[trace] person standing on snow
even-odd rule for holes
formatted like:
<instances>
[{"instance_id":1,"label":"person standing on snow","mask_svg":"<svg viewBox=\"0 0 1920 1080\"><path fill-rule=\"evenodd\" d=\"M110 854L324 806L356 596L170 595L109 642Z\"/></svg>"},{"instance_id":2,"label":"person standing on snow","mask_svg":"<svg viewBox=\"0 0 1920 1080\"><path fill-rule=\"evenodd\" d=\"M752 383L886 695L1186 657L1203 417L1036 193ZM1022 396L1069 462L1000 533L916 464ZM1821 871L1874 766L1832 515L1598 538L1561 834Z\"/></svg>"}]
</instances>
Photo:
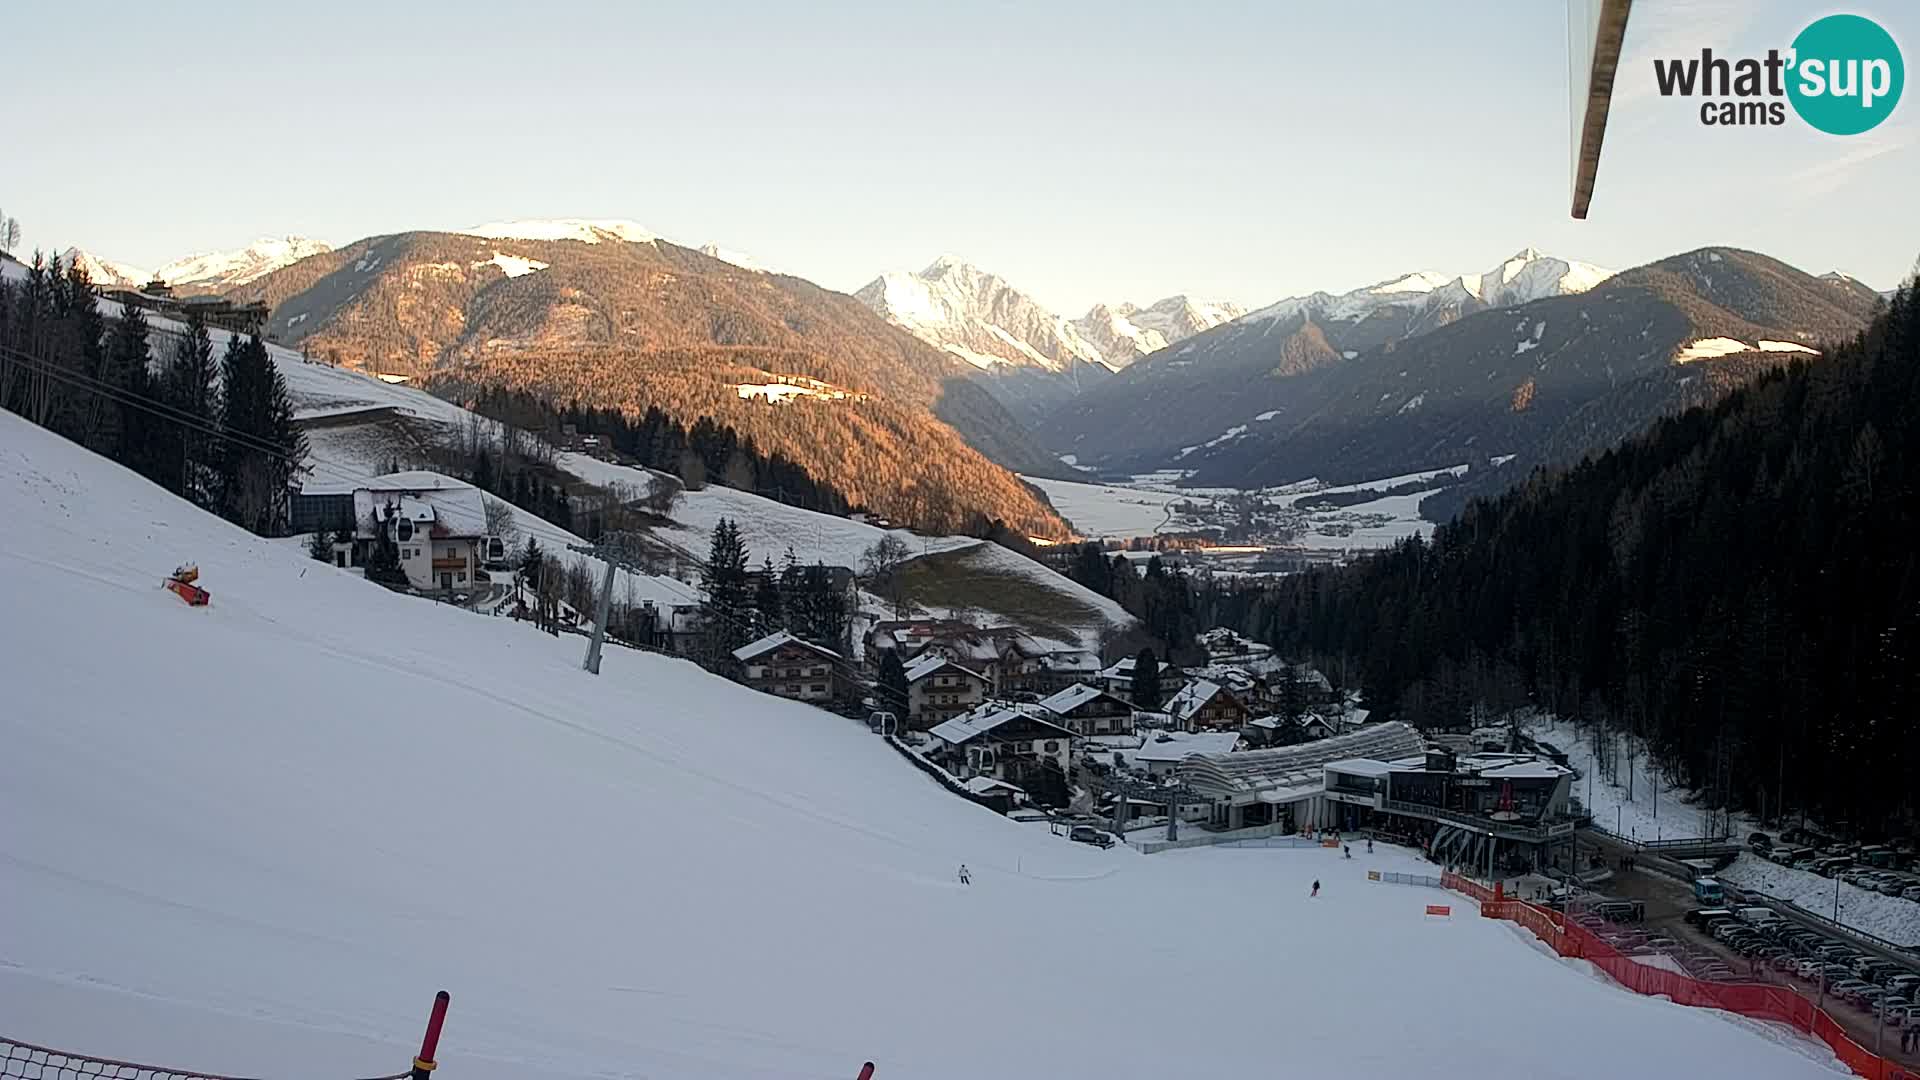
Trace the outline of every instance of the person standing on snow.
<instances>
[{"instance_id":1,"label":"person standing on snow","mask_svg":"<svg viewBox=\"0 0 1920 1080\"><path fill-rule=\"evenodd\" d=\"M970 885L970 873L965 864L960 864L958 871L958 880L963 885Z\"/></svg>"},{"instance_id":2,"label":"person standing on snow","mask_svg":"<svg viewBox=\"0 0 1920 1080\"><path fill-rule=\"evenodd\" d=\"M1351 845L1345 845L1343 849L1345 859L1351 859Z\"/></svg>"},{"instance_id":3,"label":"person standing on snow","mask_svg":"<svg viewBox=\"0 0 1920 1080\"><path fill-rule=\"evenodd\" d=\"M1317 897L1318 893L1320 890L1320 882L1316 880L1313 881L1311 890L1310 897Z\"/></svg>"},{"instance_id":4,"label":"person standing on snow","mask_svg":"<svg viewBox=\"0 0 1920 1080\"><path fill-rule=\"evenodd\" d=\"M1366 849L1369 854L1373 853L1373 841L1371 837L1369 837L1366 842Z\"/></svg>"}]
</instances>

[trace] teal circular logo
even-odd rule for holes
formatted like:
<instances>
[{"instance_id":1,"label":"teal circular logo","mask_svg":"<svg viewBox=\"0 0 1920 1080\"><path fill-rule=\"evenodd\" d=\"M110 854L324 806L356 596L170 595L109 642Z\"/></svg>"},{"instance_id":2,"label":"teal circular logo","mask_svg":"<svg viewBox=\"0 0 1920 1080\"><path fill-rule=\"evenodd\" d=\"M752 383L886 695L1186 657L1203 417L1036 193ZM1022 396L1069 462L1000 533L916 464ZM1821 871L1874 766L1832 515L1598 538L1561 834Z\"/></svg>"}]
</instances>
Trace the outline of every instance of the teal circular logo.
<instances>
[{"instance_id":1,"label":"teal circular logo","mask_svg":"<svg viewBox=\"0 0 1920 1080\"><path fill-rule=\"evenodd\" d=\"M1856 135L1874 128L1891 114L1900 97L1904 82L1904 69L1899 49L1890 34L1874 21L1855 14L1825 16L1806 27L1793 41L1793 67L1787 86L1789 101L1801 118L1818 130L1835 135Z\"/></svg>"}]
</instances>

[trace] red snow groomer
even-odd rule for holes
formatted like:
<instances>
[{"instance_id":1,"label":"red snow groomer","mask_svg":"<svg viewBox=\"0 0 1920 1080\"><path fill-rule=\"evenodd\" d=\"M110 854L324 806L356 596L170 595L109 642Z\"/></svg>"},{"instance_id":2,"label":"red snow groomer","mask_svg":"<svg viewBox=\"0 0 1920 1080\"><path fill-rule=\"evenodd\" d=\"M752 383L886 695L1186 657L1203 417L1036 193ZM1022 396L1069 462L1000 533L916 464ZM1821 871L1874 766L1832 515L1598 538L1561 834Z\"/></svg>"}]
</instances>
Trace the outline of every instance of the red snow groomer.
<instances>
[{"instance_id":1,"label":"red snow groomer","mask_svg":"<svg viewBox=\"0 0 1920 1080\"><path fill-rule=\"evenodd\" d=\"M195 583L199 575L197 565L189 564L177 568L163 583L164 587L172 591L191 606L206 606L210 600L210 593Z\"/></svg>"}]
</instances>

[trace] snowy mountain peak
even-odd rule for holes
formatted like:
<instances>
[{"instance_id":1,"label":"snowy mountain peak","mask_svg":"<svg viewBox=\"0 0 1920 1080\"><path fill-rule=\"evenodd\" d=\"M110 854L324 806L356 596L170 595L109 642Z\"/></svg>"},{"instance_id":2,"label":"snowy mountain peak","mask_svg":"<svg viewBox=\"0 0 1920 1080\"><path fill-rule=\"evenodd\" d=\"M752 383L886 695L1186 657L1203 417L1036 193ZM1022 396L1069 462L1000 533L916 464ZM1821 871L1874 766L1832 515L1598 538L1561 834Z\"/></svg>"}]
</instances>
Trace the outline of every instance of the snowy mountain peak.
<instances>
[{"instance_id":1,"label":"snowy mountain peak","mask_svg":"<svg viewBox=\"0 0 1920 1080\"><path fill-rule=\"evenodd\" d=\"M920 274L924 277L932 277L948 273L965 273L977 276L994 276L983 271L963 257L952 253L942 253L931 262Z\"/></svg>"},{"instance_id":2,"label":"snowy mountain peak","mask_svg":"<svg viewBox=\"0 0 1920 1080\"><path fill-rule=\"evenodd\" d=\"M130 265L103 259L79 248L71 248L58 254L62 266L78 266L85 272L92 283L98 286L121 288L140 288L153 278L151 272Z\"/></svg>"},{"instance_id":3,"label":"snowy mountain peak","mask_svg":"<svg viewBox=\"0 0 1920 1080\"><path fill-rule=\"evenodd\" d=\"M954 255L944 253L919 272L897 271L885 272L853 295L872 310L924 340L988 371L1008 366L1065 374L1077 364L1100 364L1104 360L1098 347L1083 339L1074 326L998 277Z\"/></svg>"},{"instance_id":4,"label":"snowy mountain peak","mask_svg":"<svg viewBox=\"0 0 1920 1080\"><path fill-rule=\"evenodd\" d=\"M1241 316L1246 309L1229 301L1200 300L1179 294L1156 301L1143 308L1131 303L1097 304L1072 324L1085 339L1099 348L1108 365L1115 368L1124 367L1151 353Z\"/></svg>"},{"instance_id":5,"label":"snowy mountain peak","mask_svg":"<svg viewBox=\"0 0 1920 1080\"><path fill-rule=\"evenodd\" d=\"M1356 322L1386 309L1400 309L1417 314L1438 306L1476 303L1491 307L1506 307L1546 297L1586 291L1612 275L1612 271L1585 263L1557 258L1527 246L1484 273L1453 275L1428 270L1413 272L1337 295L1322 292L1284 299L1255 312L1248 319L1285 319L1304 314L1314 319Z\"/></svg>"},{"instance_id":6,"label":"snowy mountain peak","mask_svg":"<svg viewBox=\"0 0 1920 1080\"><path fill-rule=\"evenodd\" d=\"M164 265L154 271L154 276L177 288L196 287L218 290L245 284L308 257L330 251L330 246L310 238L290 235L278 237L263 237L239 250L196 254Z\"/></svg>"},{"instance_id":7,"label":"snowy mountain peak","mask_svg":"<svg viewBox=\"0 0 1920 1080\"><path fill-rule=\"evenodd\" d=\"M518 239L542 241L573 240L591 244L605 241L651 243L658 239L657 235L635 222L621 219L525 219L482 224L461 231L466 234L495 239Z\"/></svg>"}]
</instances>

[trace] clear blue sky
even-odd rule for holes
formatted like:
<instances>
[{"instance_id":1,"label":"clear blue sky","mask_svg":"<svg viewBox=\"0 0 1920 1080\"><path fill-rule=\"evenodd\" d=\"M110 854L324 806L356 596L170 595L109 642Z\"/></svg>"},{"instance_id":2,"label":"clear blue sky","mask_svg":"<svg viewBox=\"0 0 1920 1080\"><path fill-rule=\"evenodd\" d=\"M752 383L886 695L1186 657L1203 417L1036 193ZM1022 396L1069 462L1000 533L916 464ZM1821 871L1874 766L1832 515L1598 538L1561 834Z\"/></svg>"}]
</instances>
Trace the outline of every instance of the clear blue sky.
<instances>
[{"instance_id":1,"label":"clear blue sky","mask_svg":"<svg viewBox=\"0 0 1920 1080\"><path fill-rule=\"evenodd\" d=\"M1705 129L1691 105L1648 95L1651 56L1782 46L1826 6L1754 0L1641 0L1590 221L1569 218L1566 10L1560 1L1363 3L851 3L412 3L194 4L191 17L149 4L15 4L3 21L10 67L0 206L22 221L26 248L75 245L143 267L269 234L300 233L338 244L372 234L521 217L628 217L681 244L718 243L834 288L853 290L884 268L918 268L945 250L965 255L1071 315L1095 300L1150 300L1179 290L1259 304L1302 291L1351 288L1406 269L1482 270L1525 245L1619 269L1710 242L1760 249L1814 272L1837 268L1889 288L1920 256L1920 90L1872 134L1836 139L1804 127ZM1920 12L1911 3L1875 0L1847 9L1878 18L1920 63Z\"/></svg>"}]
</instances>

